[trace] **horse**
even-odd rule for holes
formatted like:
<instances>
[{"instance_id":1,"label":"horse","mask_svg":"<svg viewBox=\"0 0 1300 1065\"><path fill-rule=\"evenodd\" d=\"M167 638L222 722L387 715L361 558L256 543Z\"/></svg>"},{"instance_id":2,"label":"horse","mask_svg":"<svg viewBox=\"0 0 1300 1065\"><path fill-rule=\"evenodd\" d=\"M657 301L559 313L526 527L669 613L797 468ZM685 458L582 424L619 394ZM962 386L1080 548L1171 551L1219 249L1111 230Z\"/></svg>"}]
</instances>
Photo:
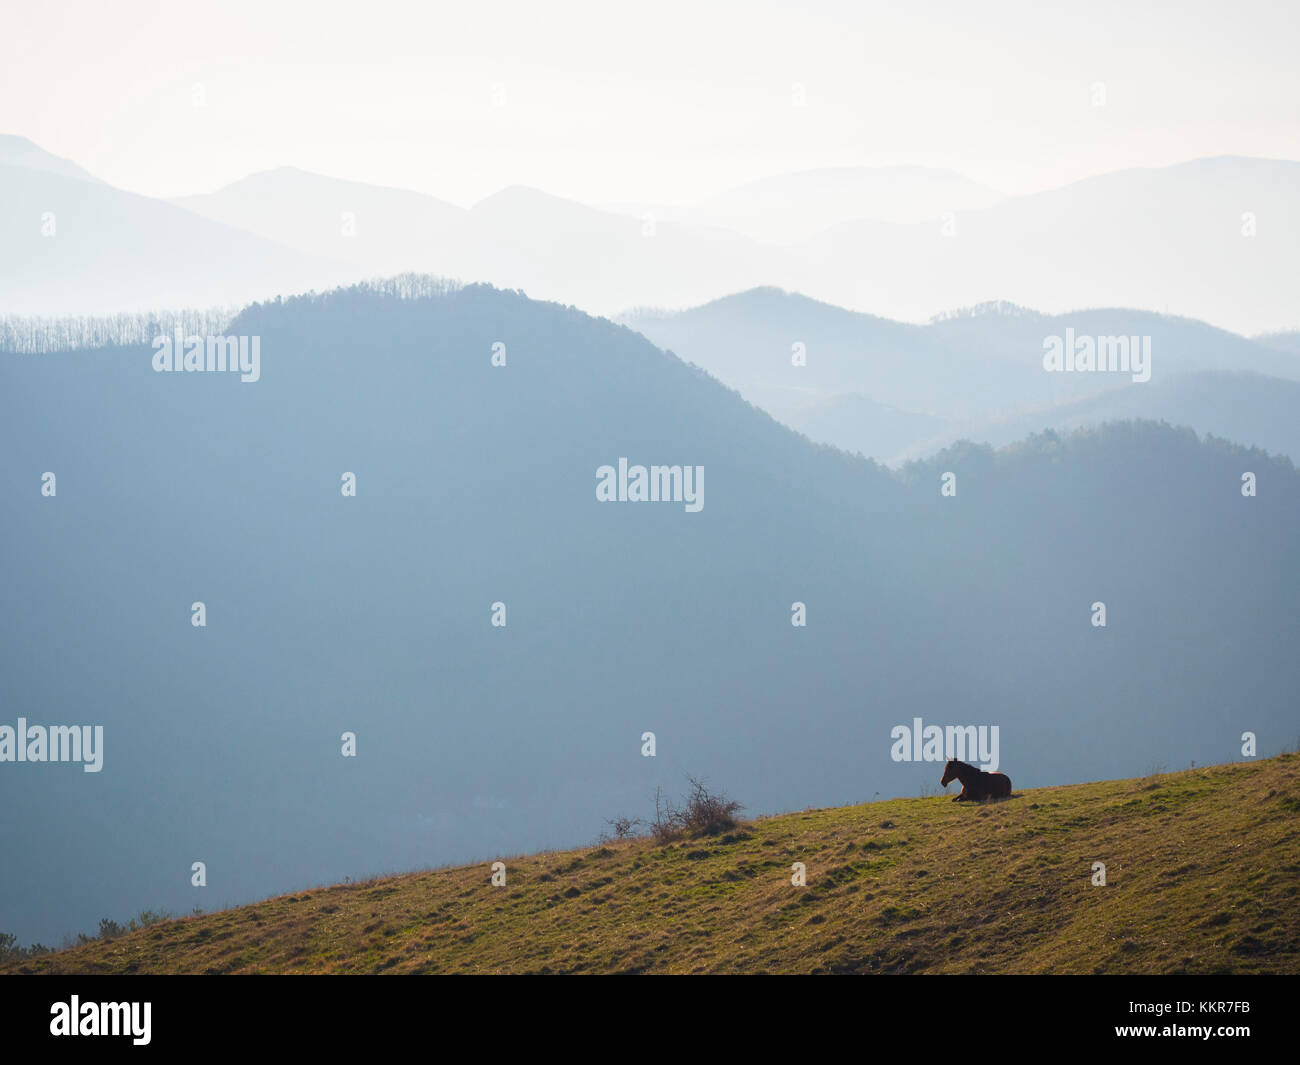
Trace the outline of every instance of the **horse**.
<instances>
[{"instance_id":1,"label":"horse","mask_svg":"<svg viewBox=\"0 0 1300 1065\"><path fill-rule=\"evenodd\" d=\"M990 798L1003 798L1011 796L1012 786L1009 777L1002 773L989 773L951 757L947 762L940 784L945 786L956 778L962 785L962 792L951 801L978 801Z\"/></svg>"}]
</instances>

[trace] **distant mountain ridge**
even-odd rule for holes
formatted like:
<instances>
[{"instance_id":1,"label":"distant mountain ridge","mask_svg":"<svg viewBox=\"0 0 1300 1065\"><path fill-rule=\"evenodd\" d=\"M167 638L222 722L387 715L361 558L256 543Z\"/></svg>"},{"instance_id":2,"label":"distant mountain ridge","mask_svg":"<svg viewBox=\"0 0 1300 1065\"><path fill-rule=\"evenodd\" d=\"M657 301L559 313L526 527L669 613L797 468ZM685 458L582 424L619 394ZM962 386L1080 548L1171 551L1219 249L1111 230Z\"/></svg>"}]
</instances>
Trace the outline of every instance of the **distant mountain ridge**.
<instances>
[{"instance_id":1,"label":"distant mountain ridge","mask_svg":"<svg viewBox=\"0 0 1300 1065\"><path fill-rule=\"evenodd\" d=\"M114 268L148 277L157 302L204 305L216 285L256 298L411 270L486 282L609 316L638 305L684 308L764 284L799 291L826 302L918 323L951 309L1000 299L1055 314L1076 306L1124 306L1195 317L1244 334L1295 329L1300 268L1293 251L1300 241L1300 163L1221 157L1148 170L1125 170L1027 196L1000 197L952 175L915 168L826 170L766 179L721 196L712 212L612 213L521 186L508 188L466 210L421 193L337 180L286 168L255 175L210 194L173 201L175 205L297 253L292 263L266 249L251 255L265 281L241 276L237 255L223 255L220 240L205 244L207 263L172 262L156 281L137 260L170 234L192 241L195 227L161 215L136 217L135 241L105 233L96 243L123 242L112 257L83 250L64 259L61 283L41 268L48 250L24 240L11 245L14 279L32 279L0 294L0 312L83 313L97 296L96 309L123 309ZM54 185L0 203L0 235L28 236L68 192ZM83 225L111 219L130 208L120 201L102 203ZM906 205L909 196L934 205L954 204L935 213Z\"/></svg>"},{"instance_id":2,"label":"distant mountain ridge","mask_svg":"<svg viewBox=\"0 0 1300 1065\"><path fill-rule=\"evenodd\" d=\"M827 304L797 293L766 287L732 295L684 312L640 310L619 317L660 346L707 370L773 415L816 440L892 464L931 453L964 438L1000 445L1049 427L1063 431L1127 417L1163 419L1300 459L1300 358L1281 341L1241 337L1194 320L1119 308L1050 315L1002 301L949 312L922 326L893 321ZM1081 336L1151 337L1152 380L1136 383L1129 373L1048 373L1043 368L1044 340L1070 330ZM805 365L794 362L798 345Z\"/></svg>"},{"instance_id":3,"label":"distant mountain ridge","mask_svg":"<svg viewBox=\"0 0 1300 1065\"><path fill-rule=\"evenodd\" d=\"M940 219L944 213L986 208L1005 197L1001 194L952 171L918 166L830 167L761 178L687 206L627 205L626 212L640 216L648 214L666 220L731 229L763 244L792 244L809 239L839 223L864 218L892 224L911 224Z\"/></svg>"},{"instance_id":4,"label":"distant mountain ridge","mask_svg":"<svg viewBox=\"0 0 1300 1065\"><path fill-rule=\"evenodd\" d=\"M69 160L51 154L25 138L8 134L0 134L0 166L13 166L61 176L90 181L100 180Z\"/></svg>"},{"instance_id":5,"label":"distant mountain ridge","mask_svg":"<svg viewBox=\"0 0 1300 1065\"><path fill-rule=\"evenodd\" d=\"M388 274L419 268L441 244L448 231L463 220L466 212L456 206L416 192L334 179L289 167L254 174L213 194L172 199L171 204L206 218L259 235L265 239L325 259L350 261L363 271Z\"/></svg>"},{"instance_id":6,"label":"distant mountain ridge","mask_svg":"<svg viewBox=\"0 0 1300 1065\"><path fill-rule=\"evenodd\" d=\"M159 200L120 190L86 175L11 154L24 162L0 162L0 271L0 314L79 315L198 306L229 306L340 283L354 268L288 248L238 228L215 222Z\"/></svg>"}]
</instances>

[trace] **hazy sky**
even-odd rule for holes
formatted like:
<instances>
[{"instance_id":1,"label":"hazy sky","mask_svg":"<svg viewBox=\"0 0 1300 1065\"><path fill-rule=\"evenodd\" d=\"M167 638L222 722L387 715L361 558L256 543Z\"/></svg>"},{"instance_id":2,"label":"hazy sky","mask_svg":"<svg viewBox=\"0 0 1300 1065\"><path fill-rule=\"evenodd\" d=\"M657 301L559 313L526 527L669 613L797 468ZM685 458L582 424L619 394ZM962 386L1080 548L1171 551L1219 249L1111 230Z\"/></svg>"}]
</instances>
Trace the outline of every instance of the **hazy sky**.
<instances>
[{"instance_id":1,"label":"hazy sky","mask_svg":"<svg viewBox=\"0 0 1300 1065\"><path fill-rule=\"evenodd\" d=\"M466 205L509 184L528 184L588 202L686 202L758 176L820 166L914 164L951 168L1008 193L1028 192L1119 167L1170 164L1198 156L1232 154L1300 159L1300 6L1294 0L1172 3L910 2L775 3L656 0L654 4L514 2L275 2L0 2L0 132L21 134L125 189L164 197L207 191L258 170L291 165L340 177L412 188ZM1093 106L1093 84L1105 83L1105 106Z\"/></svg>"}]
</instances>

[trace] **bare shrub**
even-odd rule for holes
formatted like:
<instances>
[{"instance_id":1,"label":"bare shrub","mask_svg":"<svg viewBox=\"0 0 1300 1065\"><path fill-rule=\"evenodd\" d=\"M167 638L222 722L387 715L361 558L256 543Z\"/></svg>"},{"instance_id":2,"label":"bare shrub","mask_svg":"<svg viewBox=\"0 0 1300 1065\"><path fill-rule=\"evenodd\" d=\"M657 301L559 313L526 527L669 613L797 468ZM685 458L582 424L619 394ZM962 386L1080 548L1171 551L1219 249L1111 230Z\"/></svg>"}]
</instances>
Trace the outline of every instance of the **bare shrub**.
<instances>
[{"instance_id":1,"label":"bare shrub","mask_svg":"<svg viewBox=\"0 0 1300 1065\"><path fill-rule=\"evenodd\" d=\"M599 842L607 842L613 840L620 841L635 837L635 828L644 824L643 820L638 818L619 817L610 819L606 822L613 831L612 837L608 834L602 834Z\"/></svg>"},{"instance_id":2,"label":"bare shrub","mask_svg":"<svg viewBox=\"0 0 1300 1065\"><path fill-rule=\"evenodd\" d=\"M683 805L679 807L663 798L661 789L657 789L655 818L650 827L653 838L660 843L672 842L685 836L719 835L738 826L735 814L744 807L739 802L727 799L724 793L712 793L703 781L689 777L690 791Z\"/></svg>"}]
</instances>

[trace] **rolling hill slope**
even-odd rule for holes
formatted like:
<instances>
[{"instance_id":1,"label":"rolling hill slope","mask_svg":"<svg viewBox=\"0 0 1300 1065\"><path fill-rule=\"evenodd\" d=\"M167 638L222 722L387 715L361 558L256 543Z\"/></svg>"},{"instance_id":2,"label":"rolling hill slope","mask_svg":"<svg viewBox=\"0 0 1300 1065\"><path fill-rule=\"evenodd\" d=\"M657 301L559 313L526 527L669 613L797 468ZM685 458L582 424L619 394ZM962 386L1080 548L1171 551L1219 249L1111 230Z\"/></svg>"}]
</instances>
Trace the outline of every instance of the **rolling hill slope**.
<instances>
[{"instance_id":1,"label":"rolling hill slope","mask_svg":"<svg viewBox=\"0 0 1300 1065\"><path fill-rule=\"evenodd\" d=\"M757 821L722 837L702 837L660 847L646 838L506 860L506 885L493 887L487 862L284 895L241 908L159 924L120 937L0 967L0 971L31 973L806 972L927 973L1295 973L1300 965L1300 919L1295 902L1300 859L1300 758L1290 752L1265 761L1223 765L1135 779L1018 791L1010 801L966 807L935 796L791 813ZM807 865L806 887L790 883L794 862ZM1105 862L1106 885L1094 885L1094 862Z\"/></svg>"}]
</instances>

